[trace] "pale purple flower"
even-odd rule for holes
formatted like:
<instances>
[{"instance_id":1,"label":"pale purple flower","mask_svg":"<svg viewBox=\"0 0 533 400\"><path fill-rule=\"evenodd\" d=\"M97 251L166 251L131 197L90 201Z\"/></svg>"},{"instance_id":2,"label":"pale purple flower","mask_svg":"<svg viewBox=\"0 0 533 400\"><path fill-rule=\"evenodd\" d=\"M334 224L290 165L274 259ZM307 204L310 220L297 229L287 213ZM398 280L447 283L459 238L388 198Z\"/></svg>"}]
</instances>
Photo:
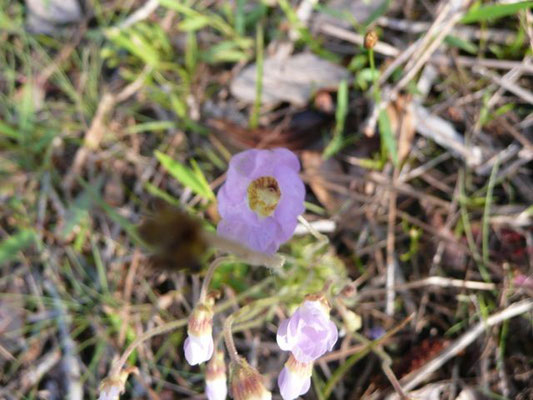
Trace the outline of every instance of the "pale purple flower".
<instances>
[{"instance_id":1,"label":"pale purple flower","mask_svg":"<svg viewBox=\"0 0 533 400\"><path fill-rule=\"evenodd\" d=\"M285 400L292 400L306 393L310 389L312 370L312 363L303 363L296 361L292 353L278 377L278 384L282 398Z\"/></svg>"},{"instance_id":2,"label":"pale purple flower","mask_svg":"<svg viewBox=\"0 0 533 400\"><path fill-rule=\"evenodd\" d=\"M210 306L206 304L198 304L190 315L188 326L188 336L184 343L184 352L187 362L191 365L199 364L209 360L213 354L214 346L212 334L212 324L213 312Z\"/></svg>"},{"instance_id":3,"label":"pale purple flower","mask_svg":"<svg viewBox=\"0 0 533 400\"><path fill-rule=\"evenodd\" d=\"M217 227L218 234L225 237L242 243L254 250L269 254L273 254L278 250L279 246L291 238L297 225L297 217L303 213L304 209L305 187L298 174L300 168L300 164L295 154L286 149L280 148L271 150L261 150L255 149L244 151L233 156L229 164L226 180L217 195L219 213L222 218Z\"/></svg>"},{"instance_id":4,"label":"pale purple flower","mask_svg":"<svg viewBox=\"0 0 533 400\"><path fill-rule=\"evenodd\" d=\"M306 300L295 312L290 318L283 321L278 328L277 337L277 343L282 350L289 351L293 354L297 361L304 363L310 363L332 349L336 342L338 337L338 331L336 325L329 319L329 310L322 300Z\"/></svg>"},{"instance_id":5,"label":"pale purple flower","mask_svg":"<svg viewBox=\"0 0 533 400\"><path fill-rule=\"evenodd\" d=\"M211 380L206 380L205 393L208 400L225 400L227 397L227 391L228 393L226 378L225 376L221 377Z\"/></svg>"},{"instance_id":6,"label":"pale purple flower","mask_svg":"<svg viewBox=\"0 0 533 400\"><path fill-rule=\"evenodd\" d=\"M198 336L193 335L189 333L189 334L184 343L184 349L185 357L187 361L190 365L196 365L208 361L212 356L214 347L213 340L211 333Z\"/></svg>"}]
</instances>

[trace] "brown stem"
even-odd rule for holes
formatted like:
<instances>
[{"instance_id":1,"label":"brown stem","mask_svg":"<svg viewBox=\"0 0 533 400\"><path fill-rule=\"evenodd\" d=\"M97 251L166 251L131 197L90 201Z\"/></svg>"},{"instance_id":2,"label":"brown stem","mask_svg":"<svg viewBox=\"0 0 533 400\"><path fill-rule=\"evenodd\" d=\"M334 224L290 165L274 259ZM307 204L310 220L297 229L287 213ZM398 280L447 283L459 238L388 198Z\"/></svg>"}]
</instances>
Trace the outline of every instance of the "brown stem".
<instances>
[{"instance_id":1,"label":"brown stem","mask_svg":"<svg viewBox=\"0 0 533 400\"><path fill-rule=\"evenodd\" d=\"M199 301L200 304L205 302L207 295L208 288L217 267L223 263L231 259L231 257L219 257L212 261L212 262L209 266L202 284Z\"/></svg>"}]
</instances>

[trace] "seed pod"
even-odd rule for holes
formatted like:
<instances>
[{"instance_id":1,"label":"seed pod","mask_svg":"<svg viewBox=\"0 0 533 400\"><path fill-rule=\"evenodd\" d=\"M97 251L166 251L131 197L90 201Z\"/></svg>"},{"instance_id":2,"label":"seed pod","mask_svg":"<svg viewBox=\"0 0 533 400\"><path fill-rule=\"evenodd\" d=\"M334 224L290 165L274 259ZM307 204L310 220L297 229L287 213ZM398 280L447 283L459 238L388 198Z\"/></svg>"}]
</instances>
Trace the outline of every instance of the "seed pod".
<instances>
[{"instance_id":1,"label":"seed pod","mask_svg":"<svg viewBox=\"0 0 533 400\"><path fill-rule=\"evenodd\" d=\"M374 30L370 30L365 34L364 41L364 47L367 49L373 49L376 44L378 40L378 36L376 32Z\"/></svg>"}]
</instances>

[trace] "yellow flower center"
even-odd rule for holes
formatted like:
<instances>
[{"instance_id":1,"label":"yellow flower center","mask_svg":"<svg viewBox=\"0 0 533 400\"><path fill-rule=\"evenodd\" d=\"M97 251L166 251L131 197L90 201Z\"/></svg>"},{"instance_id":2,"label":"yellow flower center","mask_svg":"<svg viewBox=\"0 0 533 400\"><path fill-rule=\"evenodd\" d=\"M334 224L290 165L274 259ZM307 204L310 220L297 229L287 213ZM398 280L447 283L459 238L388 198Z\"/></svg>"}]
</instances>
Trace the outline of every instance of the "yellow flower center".
<instances>
[{"instance_id":1,"label":"yellow flower center","mask_svg":"<svg viewBox=\"0 0 533 400\"><path fill-rule=\"evenodd\" d=\"M261 217L269 217L275 210L281 196L281 192L278 183L275 178L268 176L264 176L256 179L249 184L247 191L249 207Z\"/></svg>"}]
</instances>

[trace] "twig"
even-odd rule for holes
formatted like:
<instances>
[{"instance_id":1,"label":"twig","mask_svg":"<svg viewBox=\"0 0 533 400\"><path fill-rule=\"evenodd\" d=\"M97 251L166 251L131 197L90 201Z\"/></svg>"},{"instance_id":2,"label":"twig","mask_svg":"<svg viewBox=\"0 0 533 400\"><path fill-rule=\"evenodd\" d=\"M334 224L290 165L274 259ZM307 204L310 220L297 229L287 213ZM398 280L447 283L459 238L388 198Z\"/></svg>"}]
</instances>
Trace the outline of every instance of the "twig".
<instances>
[{"instance_id":1,"label":"twig","mask_svg":"<svg viewBox=\"0 0 533 400\"><path fill-rule=\"evenodd\" d=\"M490 79L494 82L501 86L505 89L519 97L530 104L533 104L533 93L510 81L502 79L502 77L497 74L490 71L483 67L477 66L473 68L473 72Z\"/></svg>"},{"instance_id":2,"label":"twig","mask_svg":"<svg viewBox=\"0 0 533 400\"><path fill-rule=\"evenodd\" d=\"M533 65L525 64L519 61L492 59L483 59L464 56L460 56L452 59L448 56L437 54L431 57L429 61L430 63L438 65L446 65L451 66L455 64L468 67L479 66L495 69L511 70L516 69L520 71L521 73L531 75L533 74Z\"/></svg>"},{"instance_id":3,"label":"twig","mask_svg":"<svg viewBox=\"0 0 533 400\"><path fill-rule=\"evenodd\" d=\"M469 281L437 276L432 276L423 279L403 284L393 286L390 290L395 291L409 290L413 289L424 288L430 286L435 286L445 288L450 288L491 291L495 290L499 287L495 284L477 281ZM357 296L357 299L372 296L388 293L389 289L370 289L361 291Z\"/></svg>"},{"instance_id":4,"label":"twig","mask_svg":"<svg viewBox=\"0 0 533 400\"><path fill-rule=\"evenodd\" d=\"M387 254L386 286L387 290L385 311L387 315L392 316L394 312L395 291L391 289L395 284L395 274L397 266L397 262L395 254L395 227L397 211L396 205L397 197L397 193L394 187L399 175L399 168L395 165L392 177L392 184L389 190L388 224L387 227L387 244L386 248Z\"/></svg>"}]
</instances>

